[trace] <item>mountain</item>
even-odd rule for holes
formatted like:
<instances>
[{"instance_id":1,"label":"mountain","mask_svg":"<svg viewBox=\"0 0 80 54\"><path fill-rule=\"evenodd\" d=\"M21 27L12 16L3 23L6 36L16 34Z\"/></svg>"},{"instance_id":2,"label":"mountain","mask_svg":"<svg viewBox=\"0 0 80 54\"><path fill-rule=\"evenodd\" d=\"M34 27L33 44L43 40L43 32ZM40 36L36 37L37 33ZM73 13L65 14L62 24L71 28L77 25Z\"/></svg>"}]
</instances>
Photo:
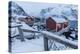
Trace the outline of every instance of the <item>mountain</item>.
<instances>
[{"instance_id":1,"label":"mountain","mask_svg":"<svg viewBox=\"0 0 80 54\"><path fill-rule=\"evenodd\" d=\"M71 16L71 15L75 17L75 18L79 18L77 17L78 13L77 9L78 11L78 9L76 5L70 5L72 6L68 5L60 5L62 6L50 7L46 8L41 10L40 14L44 17L43 18L46 16L52 16L50 15L55 16L55 15L58 16L63 16L61 15L66 16Z\"/></svg>"},{"instance_id":2,"label":"mountain","mask_svg":"<svg viewBox=\"0 0 80 54\"><path fill-rule=\"evenodd\" d=\"M9 8L8 12L9 10L9 15L18 15L27 16L28 15L19 5L12 1L10 1L9 4Z\"/></svg>"},{"instance_id":3,"label":"mountain","mask_svg":"<svg viewBox=\"0 0 80 54\"><path fill-rule=\"evenodd\" d=\"M51 7L47 7L49 8L42 9L40 12L40 14L43 18L45 16L43 15L51 11L52 10L54 9Z\"/></svg>"}]
</instances>

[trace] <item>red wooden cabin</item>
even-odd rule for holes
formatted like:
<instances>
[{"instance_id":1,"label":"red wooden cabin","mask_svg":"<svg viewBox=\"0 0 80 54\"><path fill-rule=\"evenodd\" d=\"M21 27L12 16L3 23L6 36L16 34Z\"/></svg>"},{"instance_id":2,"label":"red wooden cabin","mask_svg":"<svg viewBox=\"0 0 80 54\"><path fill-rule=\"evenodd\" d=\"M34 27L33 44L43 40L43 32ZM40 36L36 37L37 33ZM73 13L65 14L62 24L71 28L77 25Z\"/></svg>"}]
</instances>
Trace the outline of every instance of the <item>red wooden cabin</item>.
<instances>
[{"instance_id":1,"label":"red wooden cabin","mask_svg":"<svg viewBox=\"0 0 80 54\"><path fill-rule=\"evenodd\" d=\"M56 31L56 32L62 30L62 29L67 27L68 25L68 21L63 18L52 17L51 15L51 17L47 17L46 22L46 26L48 29Z\"/></svg>"},{"instance_id":2,"label":"red wooden cabin","mask_svg":"<svg viewBox=\"0 0 80 54\"><path fill-rule=\"evenodd\" d=\"M20 21L22 21L31 26L33 25L34 21L33 17L28 16L28 17L23 18L19 18Z\"/></svg>"}]
</instances>

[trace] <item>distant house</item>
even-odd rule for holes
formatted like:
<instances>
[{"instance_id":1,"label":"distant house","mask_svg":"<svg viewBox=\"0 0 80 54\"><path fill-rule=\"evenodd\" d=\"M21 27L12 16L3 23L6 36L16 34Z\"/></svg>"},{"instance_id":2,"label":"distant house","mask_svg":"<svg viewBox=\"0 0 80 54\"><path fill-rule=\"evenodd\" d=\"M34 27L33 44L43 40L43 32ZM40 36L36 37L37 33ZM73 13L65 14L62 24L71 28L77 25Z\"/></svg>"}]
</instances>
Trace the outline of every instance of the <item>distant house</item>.
<instances>
[{"instance_id":1,"label":"distant house","mask_svg":"<svg viewBox=\"0 0 80 54\"><path fill-rule=\"evenodd\" d=\"M47 17L46 22L46 26L48 29L56 31L56 32L62 30L62 29L67 27L68 25L68 21L63 18L59 18L51 16L49 17Z\"/></svg>"},{"instance_id":2,"label":"distant house","mask_svg":"<svg viewBox=\"0 0 80 54\"><path fill-rule=\"evenodd\" d=\"M19 20L24 22L30 26L32 26L34 22L34 21L33 17L29 16L24 17L26 18L19 18Z\"/></svg>"}]
</instances>

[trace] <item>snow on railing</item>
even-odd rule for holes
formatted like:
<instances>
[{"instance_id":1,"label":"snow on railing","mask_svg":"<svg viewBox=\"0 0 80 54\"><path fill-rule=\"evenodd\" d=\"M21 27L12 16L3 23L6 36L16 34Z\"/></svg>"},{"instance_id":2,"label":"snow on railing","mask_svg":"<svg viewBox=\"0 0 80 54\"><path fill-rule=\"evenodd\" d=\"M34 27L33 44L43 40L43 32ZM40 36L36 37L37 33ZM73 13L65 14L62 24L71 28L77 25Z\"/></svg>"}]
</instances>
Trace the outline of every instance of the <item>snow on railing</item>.
<instances>
[{"instance_id":1,"label":"snow on railing","mask_svg":"<svg viewBox=\"0 0 80 54\"><path fill-rule=\"evenodd\" d=\"M25 41L23 36L23 32L21 28L23 26L20 24L16 24L9 26L9 32L10 38L9 38L11 42L11 38L15 36L12 36L11 34L11 28L17 28L19 32L19 34L21 41Z\"/></svg>"},{"instance_id":2,"label":"snow on railing","mask_svg":"<svg viewBox=\"0 0 80 54\"><path fill-rule=\"evenodd\" d=\"M62 37L58 35L56 35L50 32L46 31L41 31L41 32L44 36L44 48L46 51L49 50L48 47L48 40L51 39L63 44L72 48L77 49L78 47L78 43L67 39Z\"/></svg>"}]
</instances>

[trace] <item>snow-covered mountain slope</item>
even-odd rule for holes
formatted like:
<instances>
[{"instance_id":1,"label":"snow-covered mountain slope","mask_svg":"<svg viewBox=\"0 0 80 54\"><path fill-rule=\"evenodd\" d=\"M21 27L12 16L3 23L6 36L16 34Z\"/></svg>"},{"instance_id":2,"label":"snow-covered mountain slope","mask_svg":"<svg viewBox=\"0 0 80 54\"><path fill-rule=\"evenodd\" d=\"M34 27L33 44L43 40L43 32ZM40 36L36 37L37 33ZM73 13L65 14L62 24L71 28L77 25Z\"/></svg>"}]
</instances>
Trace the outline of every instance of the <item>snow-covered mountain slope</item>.
<instances>
[{"instance_id":1,"label":"snow-covered mountain slope","mask_svg":"<svg viewBox=\"0 0 80 54\"><path fill-rule=\"evenodd\" d=\"M22 15L27 16L28 15L19 5L12 1L10 1L9 4L9 15Z\"/></svg>"},{"instance_id":2,"label":"snow-covered mountain slope","mask_svg":"<svg viewBox=\"0 0 80 54\"><path fill-rule=\"evenodd\" d=\"M42 9L40 13L42 15L45 17L45 16L49 16L53 15L54 16L55 15L60 16L64 15L62 16L71 16L71 15L77 18L78 10L77 6L75 5L59 5L55 7L54 6L49 8Z\"/></svg>"}]
</instances>

